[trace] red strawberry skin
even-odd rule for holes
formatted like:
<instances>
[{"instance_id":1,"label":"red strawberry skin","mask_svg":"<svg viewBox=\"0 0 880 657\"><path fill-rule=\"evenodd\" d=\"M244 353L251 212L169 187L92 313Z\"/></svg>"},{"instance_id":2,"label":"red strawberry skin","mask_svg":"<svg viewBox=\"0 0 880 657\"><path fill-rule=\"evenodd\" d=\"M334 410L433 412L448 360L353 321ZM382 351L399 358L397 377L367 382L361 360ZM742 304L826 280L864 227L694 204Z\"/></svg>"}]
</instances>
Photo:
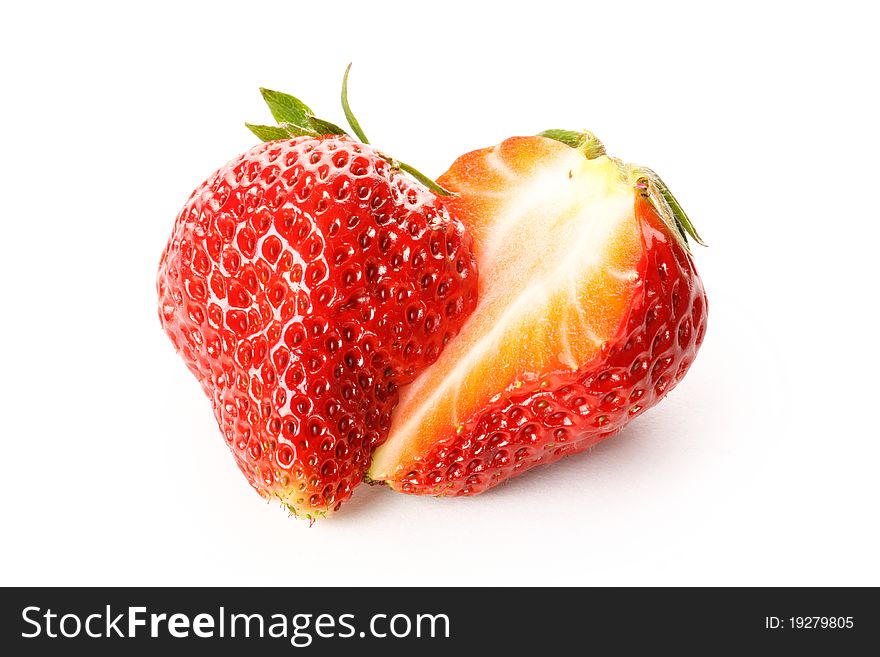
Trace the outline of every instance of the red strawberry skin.
<instances>
[{"instance_id":1,"label":"red strawberry skin","mask_svg":"<svg viewBox=\"0 0 880 657\"><path fill-rule=\"evenodd\" d=\"M407 464L389 484L402 493L455 496L478 494L535 466L554 462L566 455L584 451L613 434L668 394L684 376L702 343L706 329L707 299L690 254L679 239L675 238L648 199L638 194L635 198L635 214L641 225L644 255L638 267L639 288L615 338L603 344L599 357L575 372L547 372L516 388L510 389L466 420L457 432Z\"/></svg>"},{"instance_id":2,"label":"red strawberry skin","mask_svg":"<svg viewBox=\"0 0 880 657\"><path fill-rule=\"evenodd\" d=\"M277 498L295 514L315 518L338 508L362 479L373 449L385 439L400 387L437 358L445 343L455 335L476 304L477 276L472 240L434 193L397 171L371 147L342 136L306 137L263 143L224 166L196 189L178 216L160 263L158 275L159 317L167 334L210 399L224 439L249 483L265 498Z\"/></svg>"}]
</instances>

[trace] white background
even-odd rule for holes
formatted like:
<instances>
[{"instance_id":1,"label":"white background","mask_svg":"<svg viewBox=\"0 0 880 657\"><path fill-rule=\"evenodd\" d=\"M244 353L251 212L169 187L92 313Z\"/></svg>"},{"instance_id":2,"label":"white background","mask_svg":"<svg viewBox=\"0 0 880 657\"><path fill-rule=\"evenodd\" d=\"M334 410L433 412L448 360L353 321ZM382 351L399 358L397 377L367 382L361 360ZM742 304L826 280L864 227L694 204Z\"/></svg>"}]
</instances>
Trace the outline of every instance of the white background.
<instances>
[{"instance_id":1,"label":"white background","mask_svg":"<svg viewBox=\"0 0 880 657\"><path fill-rule=\"evenodd\" d=\"M868 3L657 3L543 2L537 3L150 3L136 10L123 3L16 3L5 8L0 33L2 62L0 320L2 435L0 583L8 584L404 584L880 584L877 274L880 215L876 10ZM551 127L590 128L617 156L655 168L677 194L710 246L695 253L711 301L706 343L690 374L665 402L602 446L472 499L418 499L363 485L337 516L311 527L264 503L248 488L223 444L203 392L174 353L156 318L154 280L158 259L180 205L208 174L255 142L241 122L269 120L256 88L260 85L292 92L337 123L339 82L352 60L351 101L374 144L436 176L462 152Z\"/></svg>"}]
</instances>

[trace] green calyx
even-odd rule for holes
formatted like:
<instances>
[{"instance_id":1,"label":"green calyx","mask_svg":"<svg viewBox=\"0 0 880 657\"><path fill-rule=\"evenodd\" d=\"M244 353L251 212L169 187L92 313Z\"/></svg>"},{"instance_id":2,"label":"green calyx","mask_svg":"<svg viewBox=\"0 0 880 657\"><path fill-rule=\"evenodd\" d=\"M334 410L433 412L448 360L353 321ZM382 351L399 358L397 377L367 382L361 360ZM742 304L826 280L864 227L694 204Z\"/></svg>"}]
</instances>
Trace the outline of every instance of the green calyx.
<instances>
[{"instance_id":1,"label":"green calyx","mask_svg":"<svg viewBox=\"0 0 880 657\"><path fill-rule=\"evenodd\" d=\"M278 125L261 125L245 123L246 127L262 141L266 142L271 141L289 139L302 136L344 135L350 137L349 133L334 123L318 118L308 106L296 97L277 91L261 88L261 94ZM348 80L351 64L349 64L343 76L341 99L344 115L356 138L365 145L370 143L352 111L348 99ZM448 196L452 193L445 189L410 165L399 161L380 152L379 155L389 162L393 168L406 172L437 194L443 196Z\"/></svg>"},{"instance_id":2,"label":"green calyx","mask_svg":"<svg viewBox=\"0 0 880 657\"><path fill-rule=\"evenodd\" d=\"M687 246L689 238L701 246L707 246L698 233L692 222L666 184L653 170L645 167L635 168L635 173L640 176L636 183L637 188L645 194L660 213L673 218L675 226Z\"/></svg>"},{"instance_id":3,"label":"green calyx","mask_svg":"<svg viewBox=\"0 0 880 657\"><path fill-rule=\"evenodd\" d=\"M594 159L606 154L604 146L600 140L589 131L580 132L576 131L557 129L552 129L541 132L537 135L556 140L582 152L587 159Z\"/></svg>"},{"instance_id":4,"label":"green calyx","mask_svg":"<svg viewBox=\"0 0 880 657\"><path fill-rule=\"evenodd\" d=\"M643 167L633 167L618 161L621 168L631 172L636 176L636 188L647 197L654 207L664 216L672 219L676 230L687 247L689 238L702 246L706 246L689 218L666 184L653 170ZM565 144L582 152L587 159L594 159L607 154L602 142L589 131L578 132L569 130L552 129L541 132L538 136L550 138Z\"/></svg>"}]
</instances>

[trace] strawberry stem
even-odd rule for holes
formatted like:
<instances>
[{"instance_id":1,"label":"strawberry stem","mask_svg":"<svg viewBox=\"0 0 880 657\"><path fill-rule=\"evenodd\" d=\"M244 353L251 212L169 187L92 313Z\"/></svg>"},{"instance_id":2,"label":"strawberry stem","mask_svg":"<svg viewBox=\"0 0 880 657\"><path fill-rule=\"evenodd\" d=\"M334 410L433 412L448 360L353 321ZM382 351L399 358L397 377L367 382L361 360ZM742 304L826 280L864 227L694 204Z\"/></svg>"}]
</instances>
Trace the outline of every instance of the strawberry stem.
<instances>
[{"instance_id":1,"label":"strawberry stem","mask_svg":"<svg viewBox=\"0 0 880 657\"><path fill-rule=\"evenodd\" d=\"M395 167L408 173L435 193L441 196L450 196L453 194L441 186L436 182L410 165L396 160L392 159L391 164Z\"/></svg>"},{"instance_id":2,"label":"strawberry stem","mask_svg":"<svg viewBox=\"0 0 880 657\"><path fill-rule=\"evenodd\" d=\"M370 144L359 123L351 110L348 99L348 78L352 63L349 63L344 73L341 94L341 100L345 116L348 123L357 137L365 144Z\"/></svg>"},{"instance_id":3,"label":"strawberry stem","mask_svg":"<svg viewBox=\"0 0 880 657\"><path fill-rule=\"evenodd\" d=\"M349 134L337 125L316 117L311 109L296 97L277 91L261 88L261 93L278 125L274 126L245 123L246 127L262 141L266 142L302 136L345 135ZM438 195L443 196L451 196L450 192L439 185L433 180L410 165L390 157L380 152L379 155L392 165L394 169L404 171ZM341 97L344 114L356 137L364 144L370 144L366 136L351 109L348 100L348 80L351 64L345 70L343 79Z\"/></svg>"},{"instance_id":4,"label":"strawberry stem","mask_svg":"<svg viewBox=\"0 0 880 657\"><path fill-rule=\"evenodd\" d=\"M378 153L396 169L404 171L410 175L437 194L443 196L450 196L452 193L445 189L433 180L410 165L395 159L380 152ZM341 100L345 116L348 123L357 137L365 144L370 144L365 134L351 109L348 99L348 78L352 64L350 62L344 72L341 95Z\"/></svg>"}]
</instances>

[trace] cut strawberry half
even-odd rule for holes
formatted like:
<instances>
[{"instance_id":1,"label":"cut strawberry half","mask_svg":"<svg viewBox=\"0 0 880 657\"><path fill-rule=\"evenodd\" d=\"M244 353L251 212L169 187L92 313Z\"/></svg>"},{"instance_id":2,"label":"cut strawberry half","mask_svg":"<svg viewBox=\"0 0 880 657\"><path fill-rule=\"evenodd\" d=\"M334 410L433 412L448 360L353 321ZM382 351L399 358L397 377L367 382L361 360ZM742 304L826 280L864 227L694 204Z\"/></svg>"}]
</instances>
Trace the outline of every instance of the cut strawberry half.
<instances>
[{"instance_id":1,"label":"cut strawberry half","mask_svg":"<svg viewBox=\"0 0 880 657\"><path fill-rule=\"evenodd\" d=\"M614 432L665 395L683 375L694 356L705 331L705 295L686 246L686 234L700 241L677 202L655 174L606 156L600 142L590 134L550 130L542 136L510 138L497 146L463 155L438 182L457 194L449 207L469 229L474 238L481 275L478 308L436 362L402 393L387 442L375 452L369 477L407 493L471 495L531 467L586 448Z\"/></svg>"}]
</instances>

